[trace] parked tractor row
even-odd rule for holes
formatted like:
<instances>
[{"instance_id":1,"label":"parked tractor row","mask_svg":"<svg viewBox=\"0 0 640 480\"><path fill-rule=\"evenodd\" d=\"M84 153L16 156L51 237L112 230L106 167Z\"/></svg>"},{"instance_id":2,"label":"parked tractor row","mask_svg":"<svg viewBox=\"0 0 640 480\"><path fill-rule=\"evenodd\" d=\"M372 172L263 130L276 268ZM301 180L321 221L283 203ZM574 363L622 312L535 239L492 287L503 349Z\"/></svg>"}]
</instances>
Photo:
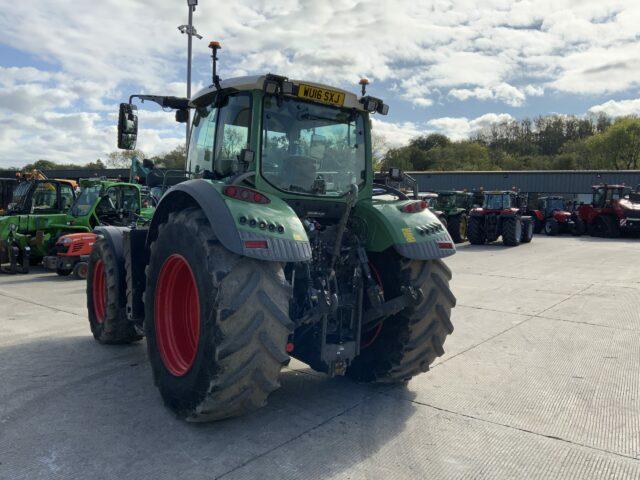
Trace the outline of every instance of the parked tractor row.
<instances>
[{"instance_id":1,"label":"parked tractor row","mask_svg":"<svg viewBox=\"0 0 640 480\"><path fill-rule=\"evenodd\" d=\"M484 192L448 191L420 193L420 196L447 229L455 243L462 243L468 240L472 244L476 245L496 241L500 236L505 245L513 246L531 241L532 233L538 234L543 232L550 236L565 234L579 236L587 233L592 236L614 238L626 233L640 233L640 193L633 191L629 186L600 184L593 186L593 197L590 203L577 205L566 201L564 197L557 195L538 197L535 208L529 207L526 195L520 193L516 190Z\"/></svg>"}]
</instances>

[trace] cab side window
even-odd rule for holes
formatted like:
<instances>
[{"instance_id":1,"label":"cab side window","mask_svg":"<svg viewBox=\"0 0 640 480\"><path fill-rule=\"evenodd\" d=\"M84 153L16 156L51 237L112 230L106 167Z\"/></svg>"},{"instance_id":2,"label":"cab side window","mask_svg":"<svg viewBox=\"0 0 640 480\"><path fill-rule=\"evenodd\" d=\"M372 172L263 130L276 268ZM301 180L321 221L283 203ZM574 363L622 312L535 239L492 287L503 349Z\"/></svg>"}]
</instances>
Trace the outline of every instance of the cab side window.
<instances>
[{"instance_id":1,"label":"cab side window","mask_svg":"<svg viewBox=\"0 0 640 480\"><path fill-rule=\"evenodd\" d=\"M218 115L218 121L215 146L214 171L218 176L223 177L230 175L238 170L238 157L242 149L248 148L251 117L251 95L247 93L241 93L225 98L221 105Z\"/></svg>"},{"instance_id":2,"label":"cab side window","mask_svg":"<svg viewBox=\"0 0 640 480\"><path fill-rule=\"evenodd\" d=\"M214 140L217 116L217 109L212 106L197 108L193 121L189 146L189 151L188 155L189 161L189 170L197 172L204 170L213 170L212 164L214 145Z\"/></svg>"},{"instance_id":3,"label":"cab side window","mask_svg":"<svg viewBox=\"0 0 640 480\"><path fill-rule=\"evenodd\" d=\"M74 201L74 194L73 190L71 186L67 184L60 184L60 198L61 204L60 206L62 211L68 210L72 205Z\"/></svg>"},{"instance_id":4,"label":"cab side window","mask_svg":"<svg viewBox=\"0 0 640 480\"><path fill-rule=\"evenodd\" d=\"M139 193L137 189L132 187L122 188L122 208L127 212L132 212L139 213L140 209Z\"/></svg>"},{"instance_id":5,"label":"cab side window","mask_svg":"<svg viewBox=\"0 0 640 480\"><path fill-rule=\"evenodd\" d=\"M45 213L55 211L57 211L57 189L55 183L45 182L41 182L37 186L33 194L31 212L34 213Z\"/></svg>"},{"instance_id":6,"label":"cab side window","mask_svg":"<svg viewBox=\"0 0 640 480\"><path fill-rule=\"evenodd\" d=\"M593 198L593 204L597 206L601 206L604 205L605 199L605 193L604 189L598 189L594 191Z\"/></svg>"}]
</instances>

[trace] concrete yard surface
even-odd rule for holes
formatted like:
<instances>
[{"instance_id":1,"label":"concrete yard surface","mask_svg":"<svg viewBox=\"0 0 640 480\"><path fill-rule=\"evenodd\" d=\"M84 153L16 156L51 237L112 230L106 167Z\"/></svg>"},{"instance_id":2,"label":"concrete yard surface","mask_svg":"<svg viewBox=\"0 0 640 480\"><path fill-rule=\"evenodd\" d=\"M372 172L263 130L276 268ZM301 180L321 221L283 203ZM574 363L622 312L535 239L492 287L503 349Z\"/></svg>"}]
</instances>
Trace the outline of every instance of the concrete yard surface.
<instances>
[{"instance_id":1,"label":"concrete yard surface","mask_svg":"<svg viewBox=\"0 0 640 480\"><path fill-rule=\"evenodd\" d=\"M617 479L640 478L640 240L536 236L531 244L510 248L497 244L480 247L464 245L447 262L454 274L452 286L459 302L451 317L456 330L444 345L446 353L426 372L404 386L360 385L343 378L329 378L294 360L281 374L282 388L273 394L265 408L245 417L207 424L191 424L176 419L164 406L152 380L144 341L131 346L101 346L92 339L86 316L84 283L36 269L28 275L0 276L0 479L311 479L480 478L495 479L534 478Z\"/></svg>"}]
</instances>

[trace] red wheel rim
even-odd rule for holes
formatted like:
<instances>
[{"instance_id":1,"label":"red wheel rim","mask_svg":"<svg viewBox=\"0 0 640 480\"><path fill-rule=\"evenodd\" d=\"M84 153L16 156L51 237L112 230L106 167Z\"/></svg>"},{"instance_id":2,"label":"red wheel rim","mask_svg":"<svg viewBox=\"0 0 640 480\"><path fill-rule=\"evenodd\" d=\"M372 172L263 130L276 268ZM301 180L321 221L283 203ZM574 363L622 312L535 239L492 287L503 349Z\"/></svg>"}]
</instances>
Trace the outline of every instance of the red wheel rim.
<instances>
[{"instance_id":1,"label":"red wheel rim","mask_svg":"<svg viewBox=\"0 0 640 480\"><path fill-rule=\"evenodd\" d=\"M104 264L102 260L98 260L95 264L93 270L92 293L94 314L97 322L101 324L104 322L106 311L107 298L106 285L106 280L104 268Z\"/></svg>"},{"instance_id":2,"label":"red wheel rim","mask_svg":"<svg viewBox=\"0 0 640 480\"><path fill-rule=\"evenodd\" d=\"M163 363L169 372L176 376L183 376L189 371L196 357L199 336L200 316L199 298L194 274L185 258L177 254L173 254L165 260L157 280L154 307L154 319L158 349Z\"/></svg>"}]
</instances>

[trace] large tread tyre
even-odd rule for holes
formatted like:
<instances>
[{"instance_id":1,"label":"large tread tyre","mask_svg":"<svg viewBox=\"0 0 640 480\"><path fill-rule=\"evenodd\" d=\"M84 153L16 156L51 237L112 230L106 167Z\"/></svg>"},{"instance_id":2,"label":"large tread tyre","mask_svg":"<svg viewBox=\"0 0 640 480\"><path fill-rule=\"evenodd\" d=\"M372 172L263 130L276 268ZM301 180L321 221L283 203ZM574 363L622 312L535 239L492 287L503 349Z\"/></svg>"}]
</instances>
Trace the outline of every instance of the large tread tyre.
<instances>
[{"instance_id":1,"label":"large tread tyre","mask_svg":"<svg viewBox=\"0 0 640 480\"><path fill-rule=\"evenodd\" d=\"M467 239L468 221L467 217L463 212L461 214L449 217L447 228L452 239L456 244L465 242Z\"/></svg>"},{"instance_id":2,"label":"large tread tyre","mask_svg":"<svg viewBox=\"0 0 640 480\"><path fill-rule=\"evenodd\" d=\"M294 325L288 317L290 290L280 263L261 261L233 254L221 245L203 212L197 207L171 213L159 229L157 238L151 245L146 287L144 295L147 343L155 384L159 389L164 402L178 417L193 421L213 421L244 414L263 406L269 394L280 386L278 380L281 369L290 360L285 348ZM190 271L193 288L190 302L181 301L182 288L165 282L163 271L172 258L180 258ZM186 309L197 312L189 317L189 323L195 321L194 333L191 337L191 356L186 363L175 363L183 352L168 347L167 338L172 342L180 336L181 311Z\"/></svg>"},{"instance_id":3,"label":"large tread tyre","mask_svg":"<svg viewBox=\"0 0 640 480\"><path fill-rule=\"evenodd\" d=\"M546 235L551 236L555 236L559 233L560 227L560 226L557 220L553 218L549 218L545 224L544 229Z\"/></svg>"},{"instance_id":4,"label":"large tread tyre","mask_svg":"<svg viewBox=\"0 0 640 480\"><path fill-rule=\"evenodd\" d=\"M401 295L400 286L409 285L421 289L424 295L419 304L405 309L399 313L384 319L378 335L372 343L361 351L348 368L346 374L355 381L368 382L395 383L406 381L419 373L427 371L436 358L444 354L443 345L447 336L452 333L454 328L450 320L451 308L455 306L456 300L449 287L451 272L441 260L420 261L405 259L394 252L369 256L380 275L386 301Z\"/></svg>"},{"instance_id":5,"label":"large tread tyre","mask_svg":"<svg viewBox=\"0 0 640 480\"><path fill-rule=\"evenodd\" d=\"M604 222L605 228L605 234L607 238L616 238L620 237L620 229L616 218L609 216L604 216L600 218L602 218Z\"/></svg>"},{"instance_id":6,"label":"large tread tyre","mask_svg":"<svg viewBox=\"0 0 640 480\"><path fill-rule=\"evenodd\" d=\"M605 238L616 238L620 236L620 232L619 228L617 224L612 217L605 215L600 215L593 220L589 225L588 231L591 236Z\"/></svg>"},{"instance_id":7,"label":"large tread tyre","mask_svg":"<svg viewBox=\"0 0 640 480\"><path fill-rule=\"evenodd\" d=\"M139 340L143 337L137 332L134 326L126 317L125 298L126 287L125 279L119 278L118 271L119 267L117 258L108 241L103 238L98 238L93 247L90 255L87 274L87 305L90 327L94 338L99 342L105 344L128 344Z\"/></svg>"},{"instance_id":8,"label":"large tread tyre","mask_svg":"<svg viewBox=\"0 0 640 480\"><path fill-rule=\"evenodd\" d=\"M468 219L468 227L467 234L469 242L474 245L483 245L486 241L486 235L484 231L484 227L483 222L484 218L479 216L470 216Z\"/></svg>"},{"instance_id":9,"label":"large tread tyre","mask_svg":"<svg viewBox=\"0 0 640 480\"><path fill-rule=\"evenodd\" d=\"M522 229L522 222L520 217L514 216L512 217L507 217L503 218L502 223L502 238L504 246L517 246L521 243Z\"/></svg>"},{"instance_id":10,"label":"large tread tyre","mask_svg":"<svg viewBox=\"0 0 640 480\"><path fill-rule=\"evenodd\" d=\"M532 241L534 233L534 225L533 220L529 219L530 220L522 220L522 230L521 243L529 243Z\"/></svg>"}]
</instances>

